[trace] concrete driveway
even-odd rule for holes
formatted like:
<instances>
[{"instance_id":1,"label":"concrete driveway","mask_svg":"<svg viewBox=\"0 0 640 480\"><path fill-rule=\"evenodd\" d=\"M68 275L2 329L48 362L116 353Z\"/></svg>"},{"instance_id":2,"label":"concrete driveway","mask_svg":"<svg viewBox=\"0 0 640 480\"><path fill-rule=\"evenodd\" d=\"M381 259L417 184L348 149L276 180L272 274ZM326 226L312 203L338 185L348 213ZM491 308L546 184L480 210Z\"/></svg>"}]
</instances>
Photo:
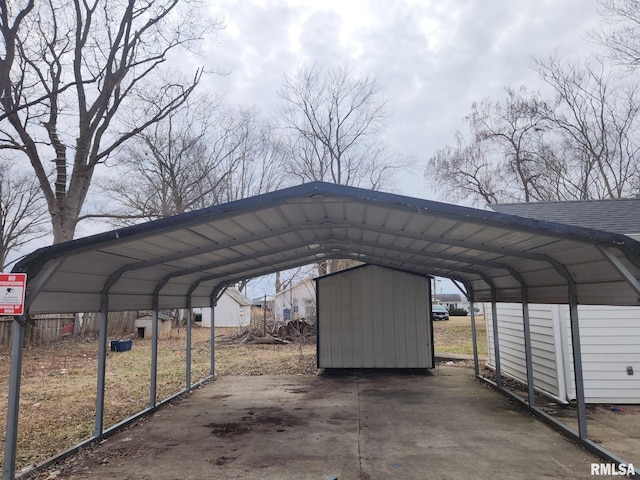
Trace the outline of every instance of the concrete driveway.
<instances>
[{"instance_id":1,"label":"concrete driveway","mask_svg":"<svg viewBox=\"0 0 640 480\"><path fill-rule=\"evenodd\" d=\"M426 375L409 375L386 373L340 376L299 376L221 377L181 402L161 410L141 424L110 437L107 441L58 467L57 475L68 478L168 479L341 479L489 479L592 478L590 464L599 460L520 409L508 403L502 396L474 381L471 370L453 367L441 367Z\"/></svg>"}]
</instances>

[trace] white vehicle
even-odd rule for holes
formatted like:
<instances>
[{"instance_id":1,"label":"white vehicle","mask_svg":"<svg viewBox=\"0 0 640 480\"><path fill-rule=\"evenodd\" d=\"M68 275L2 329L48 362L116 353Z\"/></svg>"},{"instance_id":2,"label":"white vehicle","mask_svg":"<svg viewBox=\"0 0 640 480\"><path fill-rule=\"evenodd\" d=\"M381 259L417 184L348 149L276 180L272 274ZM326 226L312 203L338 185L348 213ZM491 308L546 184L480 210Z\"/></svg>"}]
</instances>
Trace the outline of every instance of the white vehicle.
<instances>
[{"instance_id":1,"label":"white vehicle","mask_svg":"<svg viewBox=\"0 0 640 480\"><path fill-rule=\"evenodd\" d=\"M449 312L448 310L445 306L441 305L436 304L432 305L432 320L449 320Z\"/></svg>"}]
</instances>

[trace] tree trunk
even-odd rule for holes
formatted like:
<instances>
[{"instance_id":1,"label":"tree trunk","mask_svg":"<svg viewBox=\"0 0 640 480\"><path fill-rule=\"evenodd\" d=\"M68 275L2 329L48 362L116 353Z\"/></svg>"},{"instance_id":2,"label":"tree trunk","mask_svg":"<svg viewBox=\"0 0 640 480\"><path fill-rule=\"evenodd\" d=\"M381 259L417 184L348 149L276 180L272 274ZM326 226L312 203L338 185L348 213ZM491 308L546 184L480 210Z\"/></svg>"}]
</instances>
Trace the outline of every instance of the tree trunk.
<instances>
[{"instance_id":1,"label":"tree trunk","mask_svg":"<svg viewBox=\"0 0 640 480\"><path fill-rule=\"evenodd\" d=\"M53 241L54 244L60 243L72 240L74 236L77 224L77 215L73 215L70 209L60 208L56 205L51 212L52 230L54 238Z\"/></svg>"},{"instance_id":2,"label":"tree trunk","mask_svg":"<svg viewBox=\"0 0 640 480\"><path fill-rule=\"evenodd\" d=\"M53 235L55 244L73 240L81 211L92 179L93 167L84 165L77 165L72 172L69 187L66 193L60 193L56 192L56 197L53 201L53 205L49 204L49 209L51 216ZM79 164L78 159L75 163Z\"/></svg>"}]
</instances>

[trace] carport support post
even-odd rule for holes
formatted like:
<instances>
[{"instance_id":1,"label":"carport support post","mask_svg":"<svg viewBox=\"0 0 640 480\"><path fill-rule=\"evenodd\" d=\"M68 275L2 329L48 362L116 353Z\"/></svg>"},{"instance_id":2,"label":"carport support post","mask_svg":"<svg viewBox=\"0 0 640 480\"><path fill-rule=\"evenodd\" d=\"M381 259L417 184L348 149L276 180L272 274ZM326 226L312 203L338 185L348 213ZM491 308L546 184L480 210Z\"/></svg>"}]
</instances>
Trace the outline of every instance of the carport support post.
<instances>
[{"instance_id":1,"label":"carport support post","mask_svg":"<svg viewBox=\"0 0 640 480\"><path fill-rule=\"evenodd\" d=\"M499 344L498 328L497 307L497 295L495 287L492 284L491 289L492 319L493 338L494 348L494 361L496 380L496 384L498 388L502 388L502 382L500 361Z\"/></svg>"},{"instance_id":2,"label":"carport support post","mask_svg":"<svg viewBox=\"0 0 640 480\"><path fill-rule=\"evenodd\" d=\"M192 307L191 294L189 294L187 298L187 312L186 339L186 389L189 390L191 389L191 364L192 324Z\"/></svg>"},{"instance_id":3,"label":"carport support post","mask_svg":"<svg viewBox=\"0 0 640 480\"><path fill-rule=\"evenodd\" d=\"M474 372L476 377L480 376L479 375L479 364L478 353L477 340L476 327L474 302L472 293L469 295L470 307L470 313L471 327L472 341L474 361Z\"/></svg>"},{"instance_id":4,"label":"carport support post","mask_svg":"<svg viewBox=\"0 0 640 480\"><path fill-rule=\"evenodd\" d=\"M210 353L210 375L215 377L215 307L219 299L226 289L227 284L221 283L216 286L211 293L210 298L211 320L211 329L210 342L211 346Z\"/></svg>"},{"instance_id":5,"label":"carport support post","mask_svg":"<svg viewBox=\"0 0 640 480\"><path fill-rule=\"evenodd\" d=\"M97 374L96 403L94 437L100 437L103 432L104 410L105 383L106 367L107 321L108 323L108 293L103 289L101 303L99 333L98 367Z\"/></svg>"},{"instance_id":6,"label":"carport support post","mask_svg":"<svg viewBox=\"0 0 640 480\"><path fill-rule=\"evenodd\" d=\"M584 391L583 373L578 313L576 284L571 278L569 281L569 307L573 357L575 382L578 417L578 430L580 438L584 440L588 439L586 413L586 407Z\"/></svg>"},{"instance_id":7,"label":"carport support post","mask_svg":"<svg viewBox=\"0 0 640 480\"><path fill-rule=\"evenodd\" d=\"M534 407L535 403L534 379L532 358L531 341L530 320L529 309L528 292L527 287L523 285L522 288L522 302L523 324L524 343L528 393L528 398L529 406Z\"/></svg>"},{"instance_id":8,"label":"carport support post","mask_svg":"<svg viewBox=\"0 0 640 480\"><path fill-rule=\"evenodd\" d=\"M210 345L210 375L215 377L215 315L216 295L215 290L210 297L211 322Z\"/></svg>"},{"instance_id":9,"label":"carport support post","mask_svg":"<svg viewBox=\"0 0 640 480\"><path fill-rule=\"evenodd\" d=\"M156 291L153 296L152 303L152 340L151 363L150 405L150 409L156 407L157 397L157 369L158 347L158 337L159 307L158 292Z\"/></svg>"},{"instance_id":10,"label":"carport support post","mask_svg":"<svg viewBox=\"0 0 640 480\"><path fill-rule=\"evenodd\" d=\"M13 480L15 475L15 468L17 444L20 385L23 354L23 349L26 326L14 318L12 325L11 341L12 342L8 403L7 412L7 421L5 437L5 450L3 472L3 480Z\"/></svg>"}]
</instances>

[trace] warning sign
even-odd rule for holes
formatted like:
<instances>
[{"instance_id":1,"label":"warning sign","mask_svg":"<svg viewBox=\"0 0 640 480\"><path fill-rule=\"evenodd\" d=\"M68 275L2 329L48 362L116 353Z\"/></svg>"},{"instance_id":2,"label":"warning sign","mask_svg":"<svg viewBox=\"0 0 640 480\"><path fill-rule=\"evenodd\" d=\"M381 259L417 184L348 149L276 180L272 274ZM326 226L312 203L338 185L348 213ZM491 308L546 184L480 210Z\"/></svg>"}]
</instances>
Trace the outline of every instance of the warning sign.
<instances>
[{"instance_id":1,"label":"warning sign","mask_svg":"<svg viewBox=\"0 0 640 480\"><path fill-rule=\"evenodd\" d=\"M26 283L26 274L17 274L0 274L0 315L22 315L24 312L24 303Z\"/></svg>"}]
</instances>

